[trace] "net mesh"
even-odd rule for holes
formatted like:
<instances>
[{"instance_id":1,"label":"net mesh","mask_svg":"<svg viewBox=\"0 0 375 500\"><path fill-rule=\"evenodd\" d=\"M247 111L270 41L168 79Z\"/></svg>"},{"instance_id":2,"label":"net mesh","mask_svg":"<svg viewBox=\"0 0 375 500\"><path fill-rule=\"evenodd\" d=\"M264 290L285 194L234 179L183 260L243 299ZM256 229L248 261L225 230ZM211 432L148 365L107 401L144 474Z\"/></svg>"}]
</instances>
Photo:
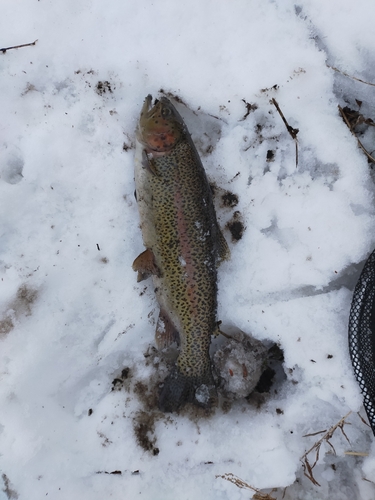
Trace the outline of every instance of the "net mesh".
<instances>
[{"instance_id":1,"label":"net mesh","mask_svg":"<svg viewBox=\"0 0 375 500\"><path fill-rule=\"evenodd\" d=\"M375 250L368 259L363 269L354 291L349 320L349 349L355 375L361 389L364 399L364 406L372 429L375 436Z\"/></svg>"}]
</instances>

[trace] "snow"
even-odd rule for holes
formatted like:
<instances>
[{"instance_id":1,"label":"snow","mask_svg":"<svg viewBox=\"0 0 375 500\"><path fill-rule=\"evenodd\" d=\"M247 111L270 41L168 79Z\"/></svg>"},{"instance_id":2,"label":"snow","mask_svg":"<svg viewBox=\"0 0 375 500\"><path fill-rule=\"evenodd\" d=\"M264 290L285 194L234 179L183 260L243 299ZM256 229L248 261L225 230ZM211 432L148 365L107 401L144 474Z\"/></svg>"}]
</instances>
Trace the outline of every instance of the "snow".
<instances>
[{"instance_id":1,"label":"snow","mask_svg":"<svg viewBox=\"0 0 375 500\"><path fill-rule=\"evenodd\" d=\"M278 488L273 497L289 499L374 499L375 451L371 431L356 414L365 415L347 351L347 325L352 292L364 261L375 246L373 185L367 160L337 111L338 105L356 108L355 98L364 101L360 112L374 119L373 88L343 74L374 82L373 4L367 0L300 1L192 0L187 4L165 0L154 1L42 0L2 0L1 47L36 41L36 45L1 53L0 187L2 204L0 258L0 467L4 485L0 487L0 499L95 499L112 498L235 500L249 498L253 493L217 476L233 473L257 489ZM187 407L177 415L163 415L154 408L156 388L167 372L152 347L158 310L151 282L138 283L130 264L143 249L134 190L134 132L144 97L150 93L156 97L160 89L178 96L185 103L178 106L196 142L210 181L215 184L218 217L222 228L235 219L244 225L243 236L236 243L225 229L232 257L219 268L219 315L223 331L239 329L261 341L275 341L284 350L284 377L260 406L241 399L208 415ZM331 427L351 410L344 429L350 444L338 428L330 440L336 451L323 443L314 473L320 488L304 476L300 458L322 435L303 437ZM270 99L276 99L290 126L298 130L298 167L294 142ZM220 189L238 195L238 206L225 208L220 202ZM349 450L370 454L366 458L344 454ZM372 131L365 136L371 153ZM274 153L272 161L267 161L268 150Z\"/></svg>"}]
</instances>

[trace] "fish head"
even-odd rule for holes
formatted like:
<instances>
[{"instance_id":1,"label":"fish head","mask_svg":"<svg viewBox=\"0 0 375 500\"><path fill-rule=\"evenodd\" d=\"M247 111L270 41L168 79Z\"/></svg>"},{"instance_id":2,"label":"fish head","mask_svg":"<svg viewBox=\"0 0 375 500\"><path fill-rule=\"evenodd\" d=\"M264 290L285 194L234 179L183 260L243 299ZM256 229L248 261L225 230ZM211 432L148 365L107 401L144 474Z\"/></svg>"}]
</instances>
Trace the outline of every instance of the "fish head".
<instances>
[{"instance_id":1,"label":"fish head","mask_svg":"<svg viewBox=\"0 0 375 500\"><path fill-rule=\"evenodd\" d=\"M137 138L144 146L147 152L151 152L162 153L170 151L179 141L182 137L184 132L184 124L182 119L173 105L167 98L163 97L159 100L156 100L152 107L152 96L148 95L145 100L141 113L137 133Z\"/></svg>"}]
</instances>

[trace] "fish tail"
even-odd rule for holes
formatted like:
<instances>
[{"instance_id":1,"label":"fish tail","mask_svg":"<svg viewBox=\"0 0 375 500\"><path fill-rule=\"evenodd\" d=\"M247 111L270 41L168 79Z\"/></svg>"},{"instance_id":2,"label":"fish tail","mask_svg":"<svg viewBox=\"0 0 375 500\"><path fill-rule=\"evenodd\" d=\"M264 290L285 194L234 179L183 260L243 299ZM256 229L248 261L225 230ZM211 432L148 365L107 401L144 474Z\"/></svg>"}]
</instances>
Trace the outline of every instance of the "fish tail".
<instances>
[{"instance_id":1,"label":"fish tail","mask_svg":"<svg viewBox=\"0 0 375 500\"><path fill-rule=\"evenodd\" d=\"M166 412L172 412L177 411L179 407L188 402L193 403L204 408L209 408L217 405L217 393L215 383L211 371L201 376L190 377L184 374L176 366L164 381L159 398L159 410Z\"/></svg>"}]
</instances>

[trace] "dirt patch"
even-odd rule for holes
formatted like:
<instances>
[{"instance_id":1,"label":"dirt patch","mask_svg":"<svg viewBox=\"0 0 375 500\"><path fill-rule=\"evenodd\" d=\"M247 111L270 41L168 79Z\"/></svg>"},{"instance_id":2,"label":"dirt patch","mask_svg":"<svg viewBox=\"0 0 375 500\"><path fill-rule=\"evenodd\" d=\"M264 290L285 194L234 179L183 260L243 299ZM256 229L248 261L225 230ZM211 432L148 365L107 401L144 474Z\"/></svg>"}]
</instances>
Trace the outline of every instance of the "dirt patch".
<instances>
[{"instance_id":1,"label":"dirt patch","mask_svg":"<svg viewBox=\"0 0 375 500\"><path fill-rule=\"evenodd\" d=\"M95 90L98 95L102 96L106 94L107 93L113 93L113 91L111 85L109 81L99 81L96 85Z\"/></svg>"},{"instance_id":2,"label":"dirt patch","mask_svg":"<svg viewBox=\"0 0 375 500\"><path fill-rule=\"evenodd\" d=\"M12 319L10 316L6 316L1 320L0 321L0 336L8 334L14 327L14 324Z\"/></svg>"},{"instance_id":3,"label":"dirt patch","mask_svg":"<svg viewBox=\"0 0 375 500\"><path fill-rule=\"evenodd\" d=\"M226 208L233 208L237 206L239 201L238 197L239 196L229 191L226 191L221 197L222 206Z\"/></svg>"},{"instance_id":4,"label":"dirt patch","mask_svg":"<svg viewBox=\"0 0 375 500\"><path fill-rule=\"evenodd\" d=\"M30 316L32 313L32 307L38 297L38 291L24 283L18 288L15 298L8 303L5 313L2 316L0 320L0 336L9 334L15 325L15 320L19 320L23 316Z\"/></svg>"},{"instance_id":5,"label":"dirt patch","mask_svg":"<svg viewBox=\"0 0 375 500\"><path fill-rule=\"evenodd\" d=\"M157 456L159 453L159 449L156 445L155 426L155 414L143 411L139 411L133 420L133 427L134 431L137 441L138 445L146 451L151 453L152 455Z\"/></svg>"},{"instance_id":6,"label":"dirt patch","mask_svg":"<svg viewBox=\"0 0 375 500\"><path fill-rule=\"evenodd\" d=\"M19 498L19 497L18 493L14 490L7 475L5 473L1 475L4 483L4 487L3 490L9 500L15 500Z\"/></svg>"},{"instance_id":7,"label":"dirt patch","mask_svg":"<svg viewBox=\"0 0 375 500\"><path fill-rule=\"evenodd\" d=\"M226 224L226 228L230 231L233 243L238 241L242 238L245 227L243 222L241 213L237 210L234 214L232 219Z\"/></svg>"},{"instance_id":8,"label":"dirt patch","mask_svg":"<svg viewBox=\"0 0 375 500\"><path fill-rule=\"evenodd\" d=\"M23 314L27 316L31 315L31 307L34 303L37 298L38 294L37 290L30 288L26 283L20 286L17 292L15 301L12 302L12 307L18 315Z\"/></svg>"}]
</instances>

